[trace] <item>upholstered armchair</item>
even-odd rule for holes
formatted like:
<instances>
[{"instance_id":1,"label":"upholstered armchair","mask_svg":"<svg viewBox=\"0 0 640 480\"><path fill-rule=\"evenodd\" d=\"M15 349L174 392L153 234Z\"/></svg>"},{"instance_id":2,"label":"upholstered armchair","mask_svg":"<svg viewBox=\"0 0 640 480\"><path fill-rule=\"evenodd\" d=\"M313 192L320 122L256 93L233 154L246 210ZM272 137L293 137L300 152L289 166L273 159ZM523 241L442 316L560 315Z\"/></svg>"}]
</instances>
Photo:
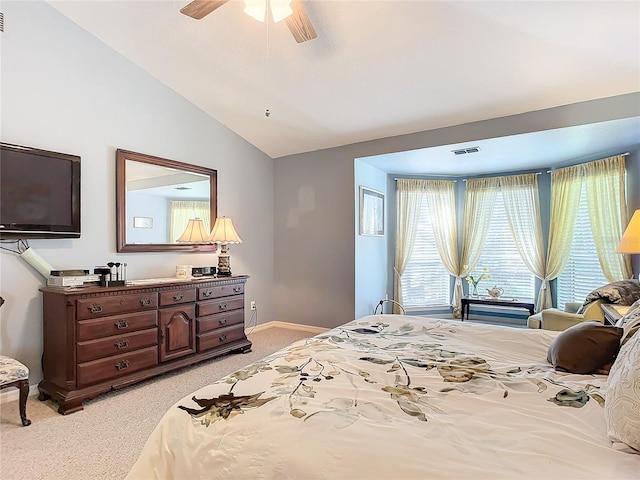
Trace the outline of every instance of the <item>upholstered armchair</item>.
<instances>
[{"instance_id":1,"label":"upholstered armchair","mask_svg":"<svg viewBox=\"0 0 640 480\"><path fill-rule=\"evenodd\" d=\"M527 323L530 328L539 328L549 330L564 330L571 326L584 321L595 320L604 323L604 312L601 308L601 304L631 305L640 298L640 281L632 279L613 282L599 287L587 295L583 304L571 303L566 304L564 311L554 308L547 309L529 317Z\"/></svg>"},{"instance_id":2,"label":"upholstered armchair","mask_svg":"<svg viewBox=\"0 0 640 480\"><path fill-rule=\"evenodd\" d=\"M585 306L582 313L577 313L582 304L573 302L565 304L565 310L554 308L545 309L538 313L529 317L527 323L529 328L552 330L561 331L581 322L586 321L598 321L604 324L604 313L600 305L604 302L603 298L593 301Z\"/></svg>"}]
</instances>

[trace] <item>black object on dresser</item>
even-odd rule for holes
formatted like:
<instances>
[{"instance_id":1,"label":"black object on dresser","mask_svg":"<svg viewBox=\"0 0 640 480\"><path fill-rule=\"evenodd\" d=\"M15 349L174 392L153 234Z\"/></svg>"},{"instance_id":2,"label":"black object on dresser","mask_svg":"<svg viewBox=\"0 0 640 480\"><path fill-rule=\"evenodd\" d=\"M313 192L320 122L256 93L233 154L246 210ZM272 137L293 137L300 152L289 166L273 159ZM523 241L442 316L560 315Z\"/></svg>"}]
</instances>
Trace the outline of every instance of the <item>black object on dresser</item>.
<instances>
[{"instance_id":1,"label":"black object on dresser","mask_svg":"<svg viewBox=\"0 0 640 480\"><path fill-rule=\"evenodd\" d=\"M58 413L66 414L82 410L84 400L93 398L102 393L127 386L148 378L231 352L249 352L252 345L244 332L244 289L248 276L235 276L222 279L204 278L169 283L112 287L87 287L67 289L42 287L43 299L43 370L44 378L38 386L40 400L53 399L59 403Z\"/></svg>"}]
</instances>

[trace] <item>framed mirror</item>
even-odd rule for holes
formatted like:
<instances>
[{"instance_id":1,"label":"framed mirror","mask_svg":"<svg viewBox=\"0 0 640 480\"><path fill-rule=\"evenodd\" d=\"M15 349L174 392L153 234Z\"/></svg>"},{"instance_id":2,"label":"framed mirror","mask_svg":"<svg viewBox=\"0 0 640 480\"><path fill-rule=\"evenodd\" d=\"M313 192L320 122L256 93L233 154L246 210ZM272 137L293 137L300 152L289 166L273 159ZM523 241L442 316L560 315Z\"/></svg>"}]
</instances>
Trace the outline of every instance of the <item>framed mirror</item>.
<instances>
[{"instance_id":1,"label":"framed mirror","mask_svg":"<svg viewBox=\"0 0 640 480\"><path fill-rule=\"evenodd\" d=\"M207 243L208 235L217 216L217 170L139 153L118 149L116 153L116 232L118 252L212 251L216 251L216 244Z\"/></svg>"}]
</instances>

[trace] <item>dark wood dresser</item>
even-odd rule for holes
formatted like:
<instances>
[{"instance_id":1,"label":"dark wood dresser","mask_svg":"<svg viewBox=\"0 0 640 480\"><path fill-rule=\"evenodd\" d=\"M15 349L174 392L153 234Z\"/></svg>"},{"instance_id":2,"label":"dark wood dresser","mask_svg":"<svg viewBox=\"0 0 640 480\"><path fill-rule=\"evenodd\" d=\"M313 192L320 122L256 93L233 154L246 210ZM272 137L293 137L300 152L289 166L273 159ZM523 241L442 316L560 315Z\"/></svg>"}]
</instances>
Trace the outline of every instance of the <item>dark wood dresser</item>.
<instances>
[{"instance_id":1,"label":"dark wood dresser","mask_svg":"<svg viewBox=\"0 0 640 480\"><path fill-rule=\"evenodd\" d=\"M247 276L218 278L204 277L187 281L114 287L87 287L66 289L46 287L40 289L43 294L43 377L38 387L40 400L52 399L58 402L60 414L67 414L83 409L83 401L113 389L121 388L151 377L207 359L233 352L249 352L252 345L244 332L244 292Z\"/></svg>"}]
</instances>

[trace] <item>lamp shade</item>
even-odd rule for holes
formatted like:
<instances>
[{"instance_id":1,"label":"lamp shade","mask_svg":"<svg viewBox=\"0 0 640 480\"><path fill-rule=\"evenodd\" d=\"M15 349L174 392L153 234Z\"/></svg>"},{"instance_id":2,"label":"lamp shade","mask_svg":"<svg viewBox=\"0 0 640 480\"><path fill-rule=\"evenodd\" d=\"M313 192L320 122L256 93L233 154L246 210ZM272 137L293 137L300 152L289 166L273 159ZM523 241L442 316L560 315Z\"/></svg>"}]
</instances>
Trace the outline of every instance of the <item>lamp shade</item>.
<instances>
[{"instance_id":1,"label":"lamp shade","mask_svg":"<svg viewBox=\"0 0 640 480\"><path fill-rule=\"evenodd\" d=\"M187 220L189 221L185 230L177 240L177 242L198 243L207 241L207 232L202 219L198 218L195 218Z\"/></svg>"},{"instance_id":2,"label":"lamp shade","mask_svg":"<svg viewBox=\"0 0 640 480\"><path fill-rule=\"evenodd\" d=\"M626 229L616 250L616 253L633 254L640 254L640 209L637 209L634 213Z\"/></svg>"},{"instance_id":3,"label":"lamp shade","mask_svg":"<svg viewBox=\"0 0 640 480\"><path fill-rule=\"evenodd\" d=\"M208 241L222 245L235 244L243 243L241 239L235 230L231 219L226 217L216 218L215 223L210 236L209 235Z\"/></svg>"}]
</instances>

